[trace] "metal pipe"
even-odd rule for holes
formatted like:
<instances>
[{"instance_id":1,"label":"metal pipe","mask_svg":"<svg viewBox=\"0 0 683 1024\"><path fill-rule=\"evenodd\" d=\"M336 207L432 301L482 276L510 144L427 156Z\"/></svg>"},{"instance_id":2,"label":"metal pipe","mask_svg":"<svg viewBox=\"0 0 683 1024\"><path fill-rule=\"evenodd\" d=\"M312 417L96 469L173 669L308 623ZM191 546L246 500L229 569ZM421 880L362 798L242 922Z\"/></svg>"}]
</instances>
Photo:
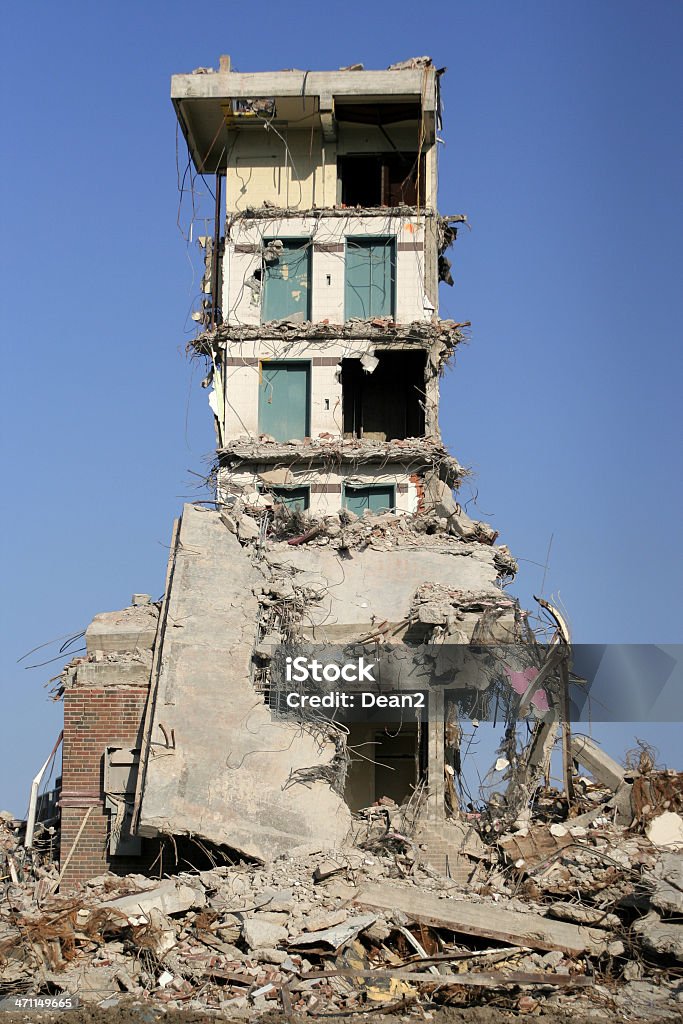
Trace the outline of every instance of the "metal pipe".
<instances>
[{"instance_id":1,"label":"metal pipe","mask_svg":"<svg viewBox=\"0 0 683 1024\"><path fill-rule=\"evenodd\" d=\"M222 175L217 171L215 178L215 216L212 261L212 273L211 294L212 298L211 311L211 328L215 327L217 320L218 297L220 261L221 213L222 185Z\"/></svg>"}]
</instances>

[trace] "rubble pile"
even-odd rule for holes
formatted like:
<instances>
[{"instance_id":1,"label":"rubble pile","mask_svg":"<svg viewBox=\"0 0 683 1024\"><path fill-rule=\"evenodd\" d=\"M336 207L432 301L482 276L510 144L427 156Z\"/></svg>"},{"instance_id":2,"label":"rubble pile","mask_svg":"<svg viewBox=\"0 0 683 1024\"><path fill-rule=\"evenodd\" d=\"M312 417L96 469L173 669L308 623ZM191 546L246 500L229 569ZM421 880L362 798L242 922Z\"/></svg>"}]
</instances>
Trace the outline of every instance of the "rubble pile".
<instances>
[{"instance_id":1,"label":"rubble pile","mask_svg":"<svg viewBox=\"0 0 683 1024\"><path fill-rule=\"evenodd\" d=\"M58 831L51 819L35 824L32 850L28 850L24 845L26 822L15 818L10 812L0 810L0 893L9 886L25 886L34 897L49 890L51 886L56 887L58 872L53 861L56 853Z\"/></svg>"},{"instance_id":2,"label":"rubble pile","mask_svg":"<svg viewBox=\"0 0 683 1024\"><path fill-rule=\"evenodd\" d=\"M337 851L314 849L264 865L237 862L157 880L140 875L96 877L72 892L54 894L54 878L4 875L0 912L0 995L22 992L67 993L104 1008L136 1001L163 1008L199 1009L244 1019L274 1010L291 1015L351 1014L376 1009L384 1013L428 1006L465 1006L489 1001L518 1013L537 1009L590 1013L595 1018L680 1019L683 989L679 980L683 951L683 845L653 843L635 819L632 827L614 825L610 790L581 777L570 813L563 794L545 789L536 800L532 825L520 831L499 833L485 814L445 824L467 852L468 877L462 882L433 871L419 831L407 834L405 810L387 800L356 815L356 845ZM3 815L0 848L6 866L11 830Z\"/></svg>"},{"instance_id":3,"label":"rubble pile","mask_svg":"<svg viewBox=\"0 0 683 1024\"><path fill-rule=\"evenodd\" d=\"M478 542L492 547L495 534L487 524L468 520L473 526L466 539L455 534L450 521L431 510L414 514L374 513L368 510L361 516L345 508L334 514L319 516L290 509L267 494L258 494L258 504L253 503L249 495L233 504L222 516L226 525L244 541L263 540L260 518L268 512L267 538L273 543L304 544L320 547L329 546L341 552L370 550L386 551L399 547L403 549L424 548L447 549L465 553L469 544ZM494 562L502 578L513 578L517 571L517 563L506 545L494 546Z\"/></svg>"}]
</instances>

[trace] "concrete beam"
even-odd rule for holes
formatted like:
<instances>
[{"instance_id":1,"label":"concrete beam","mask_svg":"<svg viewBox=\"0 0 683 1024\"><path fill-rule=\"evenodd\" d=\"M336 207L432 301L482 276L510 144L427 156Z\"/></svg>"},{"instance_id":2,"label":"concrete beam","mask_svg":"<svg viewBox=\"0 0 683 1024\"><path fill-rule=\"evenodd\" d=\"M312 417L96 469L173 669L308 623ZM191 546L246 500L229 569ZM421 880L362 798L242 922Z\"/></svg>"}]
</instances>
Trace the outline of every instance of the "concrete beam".
<instances>
[{"instance_id":1,"label":"concrete beam","mask_svg":"<svg viewBox=\"0 0 683 1024\"><path fill-rule=\"evenodd\" d=\"M625 771L616 761L607 754L590 738L583 736L573 736L571 743L571 752L572 758L588 770L595 779L615 792L623 782L625 777Z\"/></svg>"},{"instance_id":2,"label":"concrete beam","mask_svg":"<svg viewBox=\"0 0 683 1024\"><path fill-rule=\"evenodd\" d=\"M197 99L213 99L224 100L233 98L322 96L328 94L336 96L397 101L415 99L422 100L424 111L434 111L436 106L435 68L413 68L401 70L385 71L376 70L351 72L291 71L245 73L236 72L197 74L175 74L171 80L171 96L172 100Z\"/></svg>"}]
</instances>

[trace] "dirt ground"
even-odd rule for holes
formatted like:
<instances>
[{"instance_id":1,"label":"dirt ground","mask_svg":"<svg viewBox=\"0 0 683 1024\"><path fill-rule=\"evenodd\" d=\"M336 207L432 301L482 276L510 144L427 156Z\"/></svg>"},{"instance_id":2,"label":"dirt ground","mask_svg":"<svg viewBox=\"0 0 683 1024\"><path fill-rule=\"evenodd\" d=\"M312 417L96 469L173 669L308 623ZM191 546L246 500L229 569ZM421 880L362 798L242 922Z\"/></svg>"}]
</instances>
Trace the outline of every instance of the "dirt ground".
<instances>
[{"instance_id":1,"label":"dirt ground","mask_svg":"<svg viewBox=\"0 0 683 1024\"><path fill-rule=\"evenodd\" d=\"M440 1007L408 1007L393 1013L381 1013L373 1011L343 1015L320 1013L295 1014L289 1020L280 1012L272 1011L257 1017L261 1024L310 1024L317 1019L325 1018L326 1024L349 1024L349 1020L354 1017L365 1024L403 1024L426 1021L430 1024L510 1024L514 1021L532 1020L542 1024L576 1024L590 1020L600 1024L622 1024L629 1016L577 1003L575 1011L567 1008L560 1012L546 1012L541 1006L529 1013L513 1008L486 1005L466 1008ZM86 1007L55 1013L31 1011L3 1014L0 1018L1 1024L23 1024L27 1021L39 1020L43 1024L145 1024L153 1024L164 1021L168 1024L196 1024L241 1019L227 1017L211 1012L173 1010L166 1012L158 1008L137 1004L110 1008ZM656 1014L647 1018L648 1024L671 1024L672 1019L683 1021L683 1014L663 1017Z\"/></svg>"}]
</instances>

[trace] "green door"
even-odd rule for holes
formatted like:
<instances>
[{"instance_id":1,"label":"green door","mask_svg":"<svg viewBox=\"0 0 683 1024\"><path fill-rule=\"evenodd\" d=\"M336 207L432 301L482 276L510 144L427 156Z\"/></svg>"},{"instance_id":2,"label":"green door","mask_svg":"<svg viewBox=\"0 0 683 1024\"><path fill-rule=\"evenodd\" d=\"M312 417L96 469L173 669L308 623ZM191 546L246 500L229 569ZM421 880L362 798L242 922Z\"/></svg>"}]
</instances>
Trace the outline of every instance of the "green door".
<instances>
[{"instance_id":1,"label":"green door","mask_svg":"<svg viewBox=\"0 0 683 1024\"><path fill-rule=\"evenodd\" d=\"M269 488L270 492L273 496L276 502L283 505L291 511L304 511L309 508L310 500L310 489L307 485L300 487L273 487Z\"/></svg>"},{"instance_id":2,"label":"green door","mask_svg":"<svg viewBox=\"0 0 683 1024\"><path fill-rule=\"evenodd\" d=\"M345 300L345 319L356 317L365 319L377 316L394 316L395 267L394 240L387 238L374 238L347 238L346 255Z\"/></svg>"},{"instance_id":3,"label":"green door","mask_svg":"<svg viewBox=\"0 0 683 1024\"><path fill-rule=\"evenodd\" d=\"M275 261L266 261L264 265L263 297L262 302L262 322L294 318L306 321L310 319L309 303L310 287L310 256L311 248L310 239L282 239L283 247L281 255Z\"/></svg>"},{"instance_id":4,"label":"green door","mask_svg":"<svg viewBox=\"0 0 683 1024\"><path fill-rule=\"evenodd\" d=\"M344 493L344 506L359 516L363 515L364 511L368 509L373 513L392 510L395 506L395 488L390 485L373 485L361 487L352 487L345 484Z\"/></svg>"},{"instance_id":5,"label":"green door","mask_svg":"<svg viewBox=\"0 0 683 1024\"><path fill-rule=\"evenodd\" d=\"M271 435L278 441L286 441L292 439L302 439L309 435L309 418L310 364L305 361L277 362L261 362L258 420L259 433Z\"/></svg>"}]
</instances>

